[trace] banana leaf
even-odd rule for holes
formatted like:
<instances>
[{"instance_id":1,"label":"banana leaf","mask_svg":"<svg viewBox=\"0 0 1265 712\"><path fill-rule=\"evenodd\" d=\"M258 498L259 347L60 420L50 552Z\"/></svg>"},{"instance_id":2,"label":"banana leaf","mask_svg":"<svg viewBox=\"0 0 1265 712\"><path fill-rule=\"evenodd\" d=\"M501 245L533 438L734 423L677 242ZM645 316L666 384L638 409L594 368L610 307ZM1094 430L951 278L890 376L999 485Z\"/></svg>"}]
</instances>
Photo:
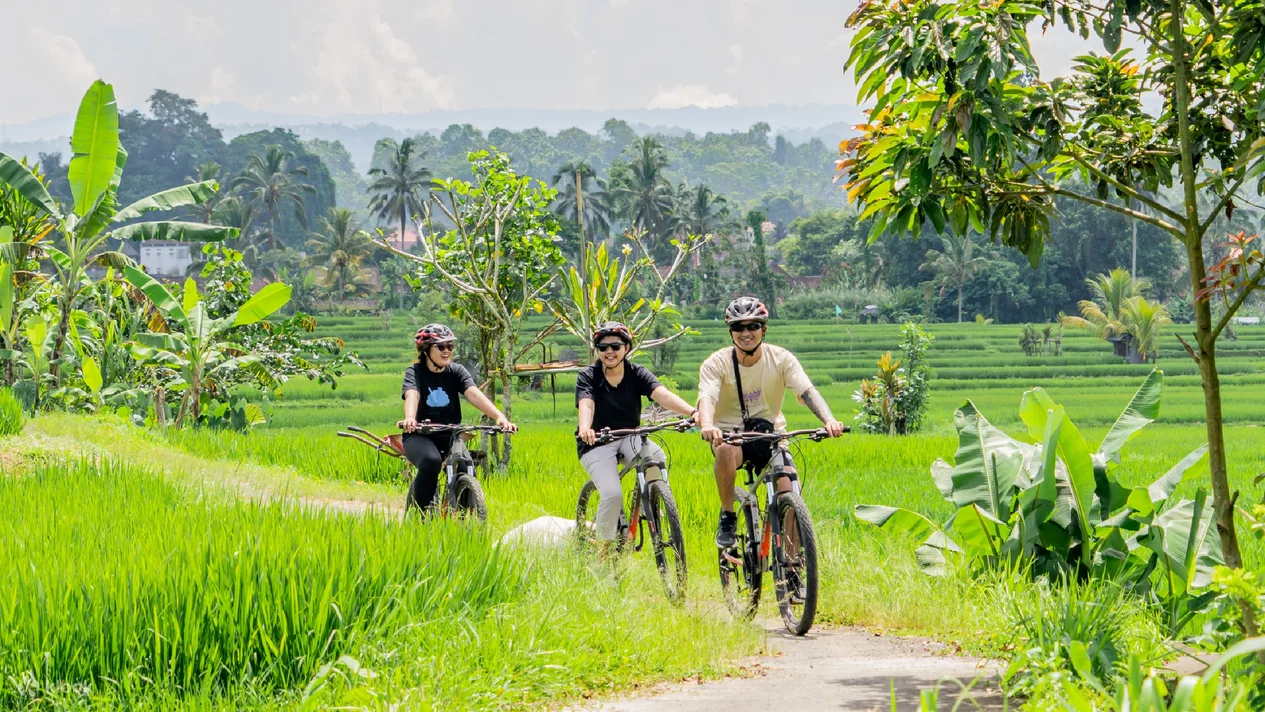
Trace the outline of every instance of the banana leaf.
<instances>
[{"instance_id":1,"label":"banana leaf","mask_svg":"<svg viewBox=\"0 0 1265 712\"><path fill-rule=\"evenodd\" d=\"M120 143L117 153L115 169L108 189L99 198L97 202L85 217L76 231L81 238L89 238L98 237L114 217L118 209L118 193L121 183L123 171L128 159L128 153Z\"/></svg>"},{"instance_id":2,"label":"banana leaf","mask_svg":"<svg viewBox=\"0 0 1265 712\"><path fill-rule=\"evenodd\" d=\"M1159 554L1166 569L1165 573L1173 594L1209 585L1214 567L1224 564L1219 535L1215 532L1215 516L1208 504L1206 492L1200 489L1194 500L1185 500L1156 516L1146 534L1140 538L1140 543Z\"/></svg>"},{"instance_id":3,"label":"banana leaf","mask_svg":"<svg viewBox=\"0 0 1265 712\"><path fill-rule=\"evenodd\" d=\"M233 323L236 326L253 324L274 313L290 301L291 287L278 282L264 286L237 310Z\"/></svg>"},{"instance_id":4,"label":"banana leaf","mask_svg":"<svg viewBox=\"0 0 1265 712\"><path fill-rule=\"evenodd\" d=\"M1163 372L1155 368L1140 387L1101 443L1098 454L1108 460L1118 461L1120 450L1126 442L1144 427L1158 418L1160 410L1160 399L1163 381Z\"/></svg>"},{"instance_id":5,"label":"banana leaf","mask_svg":"<svg viewBox=\"0 0 1265 712\"><path fill-rule=\"evenodd\" d=\"M959 435L959 444L952 473L953 503L960 507L975 503L985 508L993 518L1005 519L1009 512L1009 501L1012 496L1023 454L1016 441L989 423L969 399L953 416Z\"/></svg>"},{"instance_id":6,"label":"banana leaf","mask_svg":"<svg viewBox=\"0 0 1265 712\"><path fill-rule=\"evenodd\" d=\"M114 174L119 145L118 113L112 86L98 79L84 95L77 113L71 143L73 154L68 166L68 176L76 214L84 217L108 189Z\"/></svg>"},{"instance_id":7,"label":"banana leaf","mask_svg":"<svg viewBox=\"0 0 1265 712\"><path fill-rule=\"evenodd\" d=\"M119 223L134 219L151 212L168 210L185 206L204 203L215 195L220 187L216 180L202 182L181 186L156 193L135 202L118 212L113 218L113 222Z\"/></svg>"},{"instance_id":8,"label":"banana leaf","mask_svg":"<svg viewBox=\"0 0 1265 712\"><path fill-rule=\"evenodd\" d=\"M176 221L158 221L137 223L117 228L111 232L111 237L122 240L165 240L191 242L217 242L238 237L240 232L237 228L223 227L204 224Z\"/></svg>"},{"instance_id":9,"label":"banana leaf","mask_svg":"<svg viewBox=\"0 0 1265 712\"><path fill-rule=\"evenodd\" d=\"M47 214L55 219L60 219L60 212L55 201L44 186L29 169L19 161L0 151L0 181L10 186L21 196Z\"/></svg>"},{"instance_id":10,"label":"banana leaf","mask_svg":"<svg viewBox=\"0 0 1265 712\"><path fill-rule=\"evenodd\" d=\"M124 270L125 279L131 284L141 290L155 307L167 317L187 326L187 316L178 300L176 300L166 288L151 277L135 267L127 266Z\"/></svg>"},{"instance_id":11,"label":"banana leaf","mask_svg":"<svg viewBox=\"0 0 1265 712\"><path fill-rule=\"evenodd\" d=\"M860 520L882 528L889 526L893 528L907 533L920 540L925 540L934 532L939 531L939 527L921 514L908 509L876 505L867 505L857 504L854 509L855 516Z\"/></svg>"}]
</instances>

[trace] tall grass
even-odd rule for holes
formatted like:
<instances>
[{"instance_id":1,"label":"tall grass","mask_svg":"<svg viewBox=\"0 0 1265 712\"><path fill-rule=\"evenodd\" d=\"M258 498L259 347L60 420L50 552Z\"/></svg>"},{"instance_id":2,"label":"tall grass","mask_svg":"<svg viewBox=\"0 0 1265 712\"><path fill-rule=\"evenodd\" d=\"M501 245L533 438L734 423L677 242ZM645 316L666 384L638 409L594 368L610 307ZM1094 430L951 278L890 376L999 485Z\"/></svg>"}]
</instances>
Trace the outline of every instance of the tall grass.
<instances>
[{"instance_id":1,"label":"tall grass","mask_svg":"<svg viewBox=\"0 0 1265 712\"><path fill-rule=\"evenodd\" d=\"M340 516L279 503L224 502L186 490L138 467L110 461L43 465L0 481L0 510L7 513L0 544L0 707L20 706L59 695L83 703L95 699L128 706L160 699L223 701L248 694L264 701L292 699L305 689L329 701L366 686L408 688L407 698L459 709L487 709L576 694L592 686L622 686L639 677L673 677L723 669L725 660L753 649L757 637L716 617L657 609L643 585L622 589L566 557L539 558L494 549L485 531L439 521L424 526L381 516ZM354 684L331 683L329 665L345 656L340 669ZM670 650L666 640L691 641Z\"/></svg>"}]
</instances>

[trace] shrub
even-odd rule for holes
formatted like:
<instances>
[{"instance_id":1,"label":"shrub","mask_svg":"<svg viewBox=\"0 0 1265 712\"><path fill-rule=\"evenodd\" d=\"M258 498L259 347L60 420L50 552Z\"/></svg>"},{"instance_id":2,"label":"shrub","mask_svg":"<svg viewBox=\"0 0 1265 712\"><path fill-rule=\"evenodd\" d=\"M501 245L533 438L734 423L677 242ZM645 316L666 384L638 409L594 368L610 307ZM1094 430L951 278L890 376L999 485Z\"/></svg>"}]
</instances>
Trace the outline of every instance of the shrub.
<instances>
[{"instance_id":1,"label":"shrub","mask_svg":"<svg viewBox=\"0 0 1265 712\"><path fill-rule=\"evenodd\" d=\"M924 360L933 338L916 325L911 323L902 328L901 360L894 360L890 351L877 361L878 371L874 380L865 379L852 398L861 405L856 417L862 432L893 435L910 433L919 429L925 419L929 396L930 369Z\"/></svg>"},{"instance_id":2,"label":"shrub","mask_svg":"<svg viewBox=\"0 0 1265 712\"><path fill-rule=\"evenodd\" d=\"M1175 634L1207 606L1208 597L1193 594L1211 583L1213 568L1224 562L1210 502L1202 489L1191 500L1172 496L1177 487L1204 459L1208 446L1198 447L1148 486L1125 487L1110 475L1126 442L1158 416L1163 373L1156 370L1147 378L1095 452L1058 405L1041 388L1026 392L1019 410L1033 444L1016 440L989 423L969 400L954 415L960 441L953 466L939 459L931 467L932 478L943 496L957 511L942 527L908 509L857 504L856 515L860 520L913 533L922 543L915 555L929 573L941 573L950 559L980 562L987 566L1022 566L1051 580L1111 579L1152 600L1166 611L1168 631Z\"/></svg>"},{"instance_id":3,"label":"shrub","mask_svg":"<svg viewBox=\"0 0 1265 712\"><path fill-rule=\"evenodd\" d=\"M0 436L16 435L22 431L24 419L22 406L9 388L0 389Z\"/></svg>"}]
</instances>

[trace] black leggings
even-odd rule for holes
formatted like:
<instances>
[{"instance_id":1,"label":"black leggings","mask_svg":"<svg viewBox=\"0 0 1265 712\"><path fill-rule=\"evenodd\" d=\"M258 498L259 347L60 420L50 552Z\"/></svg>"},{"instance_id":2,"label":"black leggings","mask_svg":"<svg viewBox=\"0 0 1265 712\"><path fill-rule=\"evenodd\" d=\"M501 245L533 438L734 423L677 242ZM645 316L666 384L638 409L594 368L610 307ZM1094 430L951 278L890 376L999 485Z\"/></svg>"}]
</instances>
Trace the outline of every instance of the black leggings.
<instances>
[{"instance_id":1,"label":"black leggings","mask_svg":"<svg viewBox=\"0 0 1265 712\"><path fill-rule=\"evenodd\" d=\"M405 453L410 463L417 467L417 472L410 489L412 501L423 510L429 509L434 503L441 466L451 448L451 437L444 435L427 435L413 433L404 435L403 444Z\"/></svg>"}]
</instances>

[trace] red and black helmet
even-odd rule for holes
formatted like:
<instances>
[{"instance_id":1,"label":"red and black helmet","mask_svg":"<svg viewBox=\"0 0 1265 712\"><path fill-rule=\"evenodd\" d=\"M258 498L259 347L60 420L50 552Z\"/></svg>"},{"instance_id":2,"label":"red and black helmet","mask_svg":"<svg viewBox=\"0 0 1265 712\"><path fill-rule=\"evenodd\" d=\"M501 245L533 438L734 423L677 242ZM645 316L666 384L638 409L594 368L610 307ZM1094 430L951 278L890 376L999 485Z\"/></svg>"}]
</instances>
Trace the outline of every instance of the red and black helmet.
<instances>
[{"instance_id":1,"label":"red and black helmet","mask_svg":"<svg viewBox=\"0 0 1265 712\"><path fill-rule=\"evenodd\" d=\"M724 315L726 324L732 324L736 322L752 322L767 323L770 315L767 306L756 297L745 296L733 300L726 309Z\"/></svg>"},{"instance_id":2,"label":"red and black helmet","mask_svg":"<svg viewBox=\"0 0 1265 712\"><path fill-rule=\"evenodd\" d=\"M441 343L448 343L456 340L455 335L451 329L443 324L433 323L425 326L418 330L415 336L415 344L419 349L425 346Z\"/></svg>"},{"instance_id":3,"label":"red and black helmet","mask_svg":"<svg viewBox=\"0 0 1265 712\"><path fill-rule=\"evenodd\" d=\"M616 336L620 338L626 346L631 347L633 342L631 331L623 324L619 322L605 322L595 329L592 340L594 345L597 345L602 338L608 336Z\"/></svg>"}]
</instances>

